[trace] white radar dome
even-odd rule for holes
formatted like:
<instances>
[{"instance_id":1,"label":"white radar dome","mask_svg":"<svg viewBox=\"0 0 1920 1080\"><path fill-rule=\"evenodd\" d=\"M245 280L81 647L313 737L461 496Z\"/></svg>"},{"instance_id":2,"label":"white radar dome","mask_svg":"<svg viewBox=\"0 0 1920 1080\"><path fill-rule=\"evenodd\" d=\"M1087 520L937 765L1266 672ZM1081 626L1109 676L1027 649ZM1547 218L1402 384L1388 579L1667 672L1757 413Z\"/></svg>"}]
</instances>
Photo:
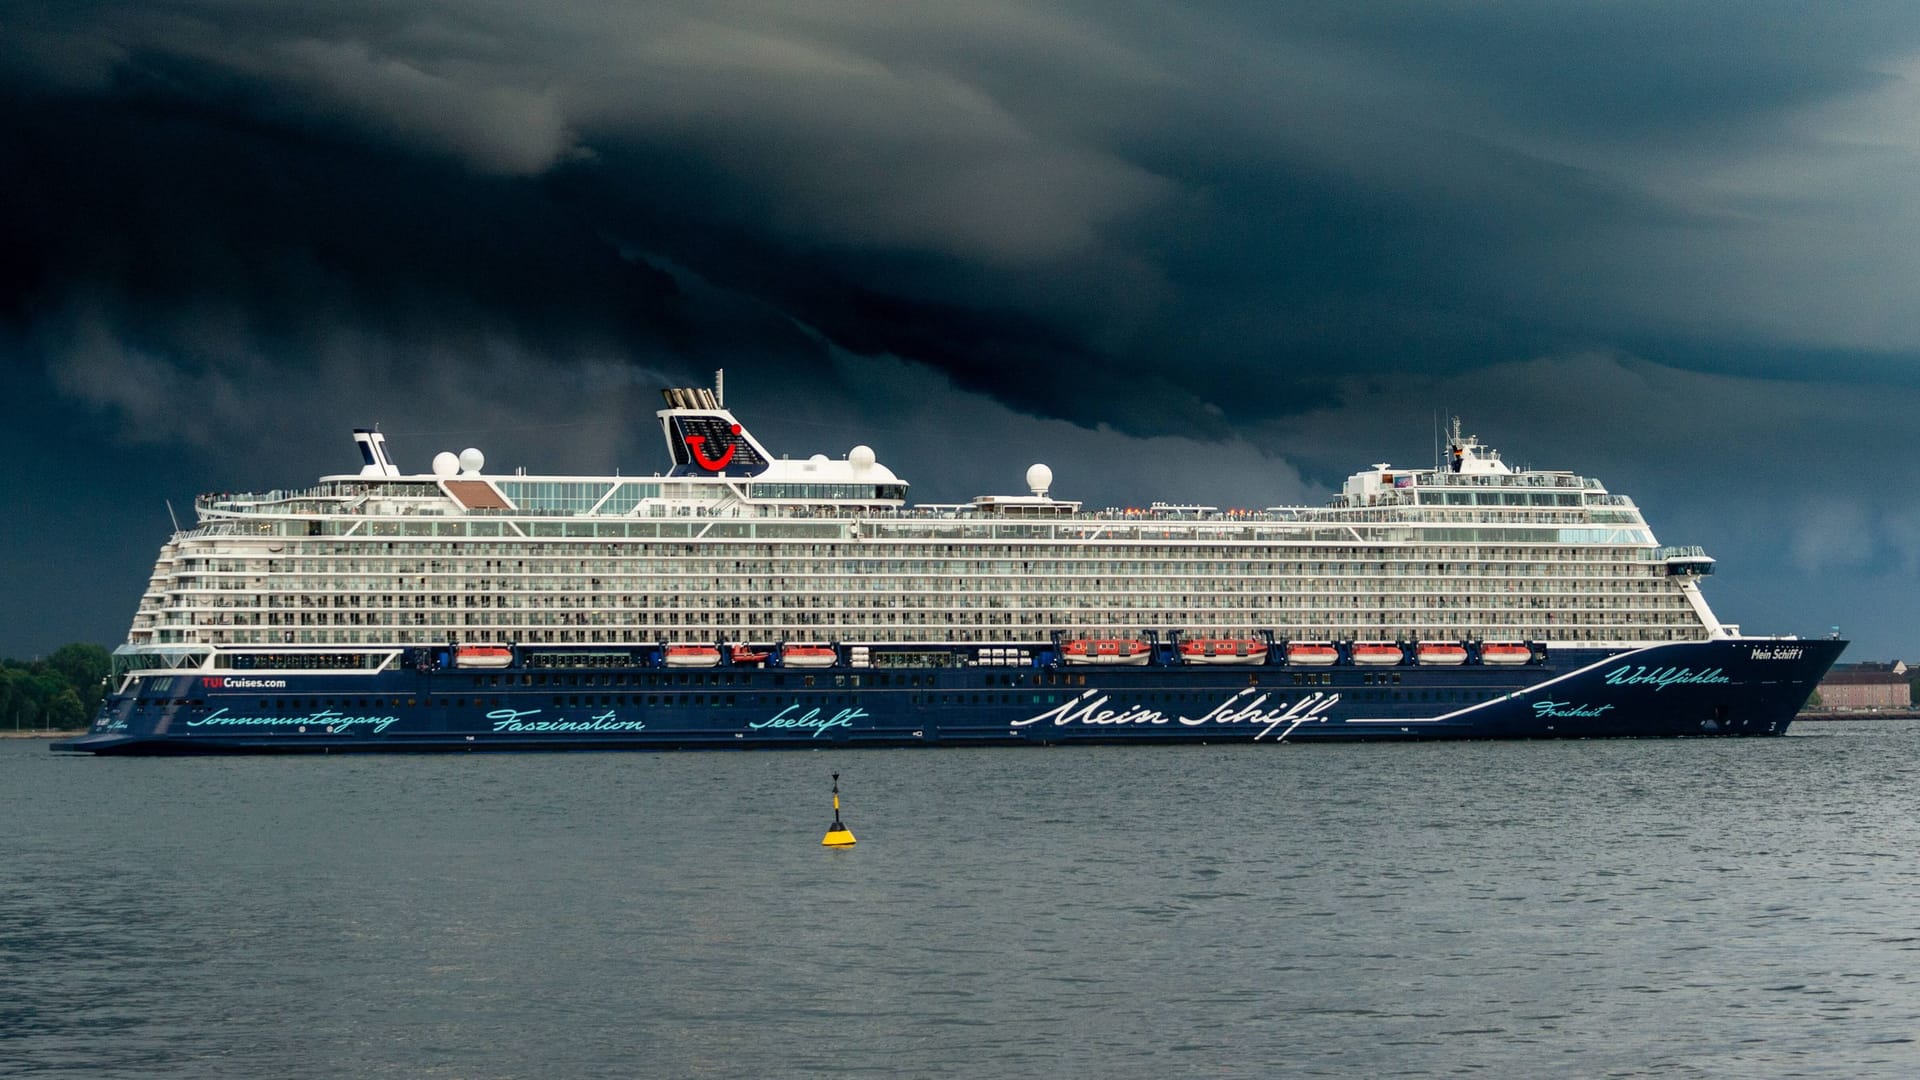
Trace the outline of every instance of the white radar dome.
<instances>
[{"instance_id":1,"label":"white radar dome","mask_svg":"<svg viewBox=\"0 0 1920 1080\"><path fill-rule=\"evenodd\" d=\"M828 458L823 454L815 454L808 459L805 468L811 471L818 471L824 467L828 462Z\"/></svg>"},{"instance_id":2,"label":"white radar dome","mask_svg":"<svg viewBox=\"0 0 1920 1080\"><path fill-rule=\"evenodd\" d=\"M1052 471L1046 464L1036 463L1029 468L1026 473L1026 482L1036 496L1045 496L1051 484L1053 477Z\"/></svg>"},{"instance_id":3,"label":"white radar dome","mask_svg":"<svg viewBox=\"0 0 1920 1080\"><path fill-rule=\"evenodd\" d=\"M849 451L847 459L855 470L864 470L873 466L876 461L876 455L872 448L865 445L857 445Z\"/></svg>"},{"instance_id":4,"label":"white radar dome","mask_svg":"<svg viewBox=\"0 0 1920 1080\"><path fill-rule=\"evenodd\" d=\"M449 451L444 451L437 454L432 461L432 470L435 476L443 478L453 477L459 470L459 459L455 454Z\"/></svg>"},{"instance_id":5,"label":"white radar dome","mask_svg":"<svg viewBox=\"0 0 1920 1080\"><path fill-rule=\"evenodd\" d=\"M459 454L458 461L462 470L469 473L480 473L486 461L483 454L478 448L468 447Z\"/></svg>"}]
</instances>

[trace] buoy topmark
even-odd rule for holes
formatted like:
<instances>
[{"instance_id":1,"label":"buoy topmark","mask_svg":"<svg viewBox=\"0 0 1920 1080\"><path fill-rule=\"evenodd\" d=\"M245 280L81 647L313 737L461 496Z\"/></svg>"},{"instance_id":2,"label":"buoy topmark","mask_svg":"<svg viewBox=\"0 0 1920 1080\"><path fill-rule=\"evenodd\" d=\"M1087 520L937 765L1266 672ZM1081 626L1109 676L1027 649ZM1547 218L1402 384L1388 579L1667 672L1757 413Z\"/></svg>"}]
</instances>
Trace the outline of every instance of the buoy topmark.
<instances>
[{"instance_id":1,"label":"buoy topmark","mask_svg":"<svg viewBox=\"0 0 1920 1080\"><path fill-rule=\"evenodd\" d=\"M856 841L853 835L841 821L837 782L838 772L832 774L833 778L833 799L834 819L822 842L823 846L837 847L854 845Z\"/></svg>"}]
</instances>

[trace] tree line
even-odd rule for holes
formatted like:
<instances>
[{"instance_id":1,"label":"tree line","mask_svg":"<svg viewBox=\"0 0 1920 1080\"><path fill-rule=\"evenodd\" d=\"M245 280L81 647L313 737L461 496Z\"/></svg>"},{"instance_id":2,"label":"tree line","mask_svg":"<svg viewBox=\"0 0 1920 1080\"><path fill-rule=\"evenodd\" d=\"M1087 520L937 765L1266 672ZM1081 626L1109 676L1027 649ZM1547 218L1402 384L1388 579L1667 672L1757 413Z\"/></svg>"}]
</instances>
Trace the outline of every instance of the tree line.
<instances>
[{"instance_id":1,"label":"tree line","mask_svg":"<svg viewBox=\"0 0 1920 1080\"><path fill-rule=\"evenodd\" d=\"M64 645L45 658L26 661L0 658L0 731L51 730L75 730L85 728L100 706L106 693L105 681L111 670L111 657L108 649L94 644L74 643Z\"/></svg>"}]
</instances>

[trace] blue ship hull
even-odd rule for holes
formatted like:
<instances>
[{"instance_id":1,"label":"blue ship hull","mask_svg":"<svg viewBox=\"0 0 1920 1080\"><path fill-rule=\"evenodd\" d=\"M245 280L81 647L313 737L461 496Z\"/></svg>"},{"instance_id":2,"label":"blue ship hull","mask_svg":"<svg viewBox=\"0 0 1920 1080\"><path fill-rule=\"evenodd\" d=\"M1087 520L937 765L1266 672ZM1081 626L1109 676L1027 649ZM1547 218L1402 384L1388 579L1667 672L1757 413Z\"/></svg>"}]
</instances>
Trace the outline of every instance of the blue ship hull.
<instances>
[{"instance_id":1,"label":"blue ship hull","mask_svg":"<svg viewBox=\"0 0 1920 1080\"><path fill-rule=\"evenodd\" d=\"M926 665L890 668L723 666L689 671L661 667L657 651L547 650L493 671L456 667L449 648L408 650L409 667L375 674L291 671L142 676L108 700L89 733L53 749L108 754L607 749L709 749L1203 742L1270 742L1781 735L1847 643L1837 640L1729 639L1620 650L1552 650L1523 665L1395 666L1193 666L1161 661L1136 667L1035 663L1024 666L939 666L949 655L929 649Z\"/></svg>"}]
</instances>

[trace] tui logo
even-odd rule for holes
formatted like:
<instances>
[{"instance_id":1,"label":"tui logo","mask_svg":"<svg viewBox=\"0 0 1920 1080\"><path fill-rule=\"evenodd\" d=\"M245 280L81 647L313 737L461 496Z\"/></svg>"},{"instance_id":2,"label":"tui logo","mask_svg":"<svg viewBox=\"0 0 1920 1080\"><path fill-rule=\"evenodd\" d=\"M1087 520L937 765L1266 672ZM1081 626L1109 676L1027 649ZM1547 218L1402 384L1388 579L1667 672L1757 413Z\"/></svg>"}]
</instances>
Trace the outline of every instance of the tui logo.
<instances>
[{"instance_id":1,"label":"tui logo","mask_svg":"<svg viewBox=\"0 0 1920 1080\"><path fill-rule=\"evenodd\" d=\"M729 442L724 451L715 459L709 459L703 452L702 448L707 439L705 435L689 434L683 437L695 462L700 466L710 471L718 471L726 468L733 458L738 444ZM733 435L740 435L742 428L738 423L731 425L730 430Z\"/></svg>"}]
</instances>

